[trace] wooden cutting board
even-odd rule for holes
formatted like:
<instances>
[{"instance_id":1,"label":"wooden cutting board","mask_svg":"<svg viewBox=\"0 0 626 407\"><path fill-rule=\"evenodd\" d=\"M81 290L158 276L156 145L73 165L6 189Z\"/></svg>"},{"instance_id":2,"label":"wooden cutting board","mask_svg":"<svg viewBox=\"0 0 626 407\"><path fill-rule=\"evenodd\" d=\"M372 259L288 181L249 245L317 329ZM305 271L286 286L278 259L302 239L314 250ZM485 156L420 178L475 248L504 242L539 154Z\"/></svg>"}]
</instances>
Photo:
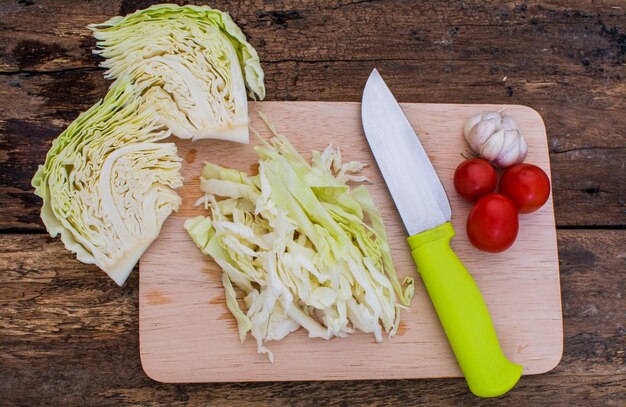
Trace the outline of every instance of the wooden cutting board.
<instances>
[{"instance_id":1,"label":"wooden cutting board","mask_svg":"<svg viewBox=\"0 0 626 407\"><path fill-rule=\"evenodd\" d=\"M219 267L196 248L181 225L186 218L204 213L203 209L193 207L194 203L202 194L199 189L199 174L205 160L249 172L257 161L252 145L259 143L253 138L251 146L211 140L193 142L176 140L184 165L185 184L179 191L184 200L181 209L166 221L159 237L140 260L140 352L144 370L153 379L164 382L213 382L417 378L462 376L428 297L419 278L407 247L405 230L376 165L362 130L359 103L291 102L260 102L250 104L251 124L268 138L270 134L256 114L261 110L307 159L311 149L322 150L331 142L340 147L345 160L358 160L369 164L364 173L373 181L369 187L381 212L388 231L394 263L401 279L407 275L416 276L415 296L409 311L404 312L398 335L377 344L371 334L357 333L346 339L309 339L303 329L291 334L281 342L269 342L266 346L274 352L275 363L270 363L265 355L257 354L255 341L250 337L240 345L234 318L226 309ZM470 206L455 193L452 180L455 167L462 161L467 148L462 131L465 120L473 114L504 107L496 105L402 104L403 109L421 140L448 194L452 208L452 222L458 234L452 243L453 248L473 275L485 298L504 351L511 360L525 366L524 375L548 372L557 365L562 355L562 321L556 237L552 198L536 213L520 216L519 240L508 250L499 254L487 254L474 249L467 240L464 226ZM528 162L538 165L550 174L547 140L543 121L536 111L524 106L506 106L506 112L517 118L529 145Z\"/></svg>"}]
</instances>

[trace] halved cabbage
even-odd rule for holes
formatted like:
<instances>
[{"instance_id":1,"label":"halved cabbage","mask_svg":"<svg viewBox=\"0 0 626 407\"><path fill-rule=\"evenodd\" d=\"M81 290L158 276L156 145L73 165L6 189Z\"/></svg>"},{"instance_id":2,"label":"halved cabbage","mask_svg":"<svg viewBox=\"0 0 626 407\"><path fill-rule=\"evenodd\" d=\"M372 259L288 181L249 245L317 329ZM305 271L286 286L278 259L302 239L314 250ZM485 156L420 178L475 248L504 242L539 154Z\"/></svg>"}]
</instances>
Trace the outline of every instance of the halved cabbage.
<instances>
[{"instance_id":1,"label":"halved cabbage","mask_svg":"<svg viewBox=\"0 0 626 407\"><path fill-rule=\"evenodd\" d=\"M402 285L395 274L382 218L364 185L351 189L345 182L367 180L357 174L363 166L357 162L342 163L340 152L330 146L322 153L313 151L311 164L301 157L286 138L278 134L270 127L276 136L263 146L255 148L259 156L259 173L255 176L209 163L205 165L201 175L201 190L207 194L200 200L210 212L210 217L199 216L186 221L185 227L192 239L204 254L211 256L222 269L227 306L237 321L241 341L250 333L256 339L259 352L274 358L263 342L280 339L302 326L309 332L309 336L327 339L348 336L356 328L367 333L373 333L376 341L382 341L382 332L395 335L400 321L400 309L408 305L414 293L413 278L406 278ZM235 287L243 292L243 311L237 301Z\"/></svg>"},{"instance_id":2,"label":"halved cabbage","mask_svg":"<svg viewBox=\"0 0 626 407\"><path fill-rule=\"evenodd\" d=\"M172 189L182 185L181 164L175 144L156 142L169 136L171 132L158 122L148 107L138 114L139 99L127 79L122 78L112 87L104 98L78 117L53 143L44 165L39 167L32 181L36 194L44 199L41 216L49 233L54 237L59 234L66 247L77 255L78 260L101 267L117 284L122 285L142 254L157 236L165 219L180 206L180 198Z\"/></svg>"},{"instance_id":3,"label":"halved cabbage","mask_svg":"<svg viewBox=\"0 0 626 407\"><path fill-rule=\"evenodd\" d=\"M246 92L246 84L252 97L257 96L261 99L265 97L264 78L257 53L228 14L205 6L179 6L171 4L153 6L123 17L115 17L102 24L94 24L89 26L98 42L96 53L107 59L100 65L107 68L106 77L115 79L125 75L130 77L136 93L142 96L144 101L142 108L154 108L160 121L171 129L175 136L194 139L215 138L248 143L248 116Z\"/></svg>"}]
</instances>

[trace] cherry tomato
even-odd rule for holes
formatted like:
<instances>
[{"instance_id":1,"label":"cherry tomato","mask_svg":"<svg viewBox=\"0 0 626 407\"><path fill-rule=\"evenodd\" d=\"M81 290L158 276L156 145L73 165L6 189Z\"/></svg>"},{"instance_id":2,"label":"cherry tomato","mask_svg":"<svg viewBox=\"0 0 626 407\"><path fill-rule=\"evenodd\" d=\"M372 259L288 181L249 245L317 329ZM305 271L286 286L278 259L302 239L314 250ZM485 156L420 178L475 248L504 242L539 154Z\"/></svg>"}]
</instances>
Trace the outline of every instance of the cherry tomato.
<instances>
[{"instance_id":1,"label":"cherry tomato","mask_svg":"<svg viewBox=\"0 0 626 407\"><path fill-rule=\"evenodd\" d=\"M502 194L492 193L482 197L475 203L468 216L466 229L469 240L476 248L488 252L495 253L504 251L513 244L517 236L519 226L517 208L511 200Z\"/></svg>"},{"instance_id":2,"label":"cherry tomato","mask_svg":"<svg viewBox=\"0 0 626 407\"><path fill-rule=\"evenodd\" d=\"M496 171L490 163L482 159L474 158L476 159L468 159L462 162L457 168L454 175L454 183L456 191L464 198L472 202L485 195L494 191L497 183L497 176Z\"/></svg>"},{"instance_id":3,"label":"cherry tomato","mask_svg":"<svg viewBox=\"0 0 626 407\"><path fill-rule=\"evenodd\" d=\"M510 167L502 174L500 185L500 192L510 198L518 208L519 212L524 214L534 212L545 204L550 194L550 182L548 177L542 169L534 165L525 163L521 163Z\"/></svg>"}]
</instances>

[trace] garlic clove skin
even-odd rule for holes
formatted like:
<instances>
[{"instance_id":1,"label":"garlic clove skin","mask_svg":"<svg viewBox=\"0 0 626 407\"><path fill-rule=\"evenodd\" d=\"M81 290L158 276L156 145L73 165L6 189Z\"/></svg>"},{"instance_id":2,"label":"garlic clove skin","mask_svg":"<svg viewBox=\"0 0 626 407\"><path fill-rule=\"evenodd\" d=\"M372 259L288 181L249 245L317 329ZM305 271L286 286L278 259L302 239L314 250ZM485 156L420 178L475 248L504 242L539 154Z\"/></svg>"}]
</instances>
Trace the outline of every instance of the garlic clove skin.
<instances>
[{"instance_id":1,"label":"garlic clove skin","mask_svg":"<svg viewBox=\"0 0 626 407\"><path fill-rule=\"evenodd\" d=\"M518 132L515 130L509 130L503 131L502 142L502 147L500 152L499 152L494 160L495 164L501 167L507 167L515 163L519 156L520 148L518 140Z\"/></svg>"},{"instance_id":2,"label":"garlic clove skin","mask_svg":"<svg viewBox=\"0 0 626 407\"><path fill-rule=\"evenodd\" d=\"M503 148L504 138L504 130L500 129L491 135L482 145L480 151L480 155L487 160L492 162L496 160L501 153Z\"/></svg>"},{"instance_id":3,"label":"garlic clove skin","mask_svg":"<svg viewBox=\"0 0 626 407\"><path fill-rule=\"evenodd\" d=\"M524 161L527 154L527 145L519 130L509 130L504 132L503 143L502 149L494 161L495 164L501 167L507 167Z\"/></svg>"},{"instance_id":4,"label":"garlic clove skin","mask_svg":"<svg viewBox=\"0 0 626 407\"><path fill-rule=\"evenodd\" d=\"M482 120L495 120L497 129L502 127L502 116L500 112L488 112L484 114L483 113Z\"/></svg>"},{"instance_id":5,"label":"garlic clove skin","mask_svg":"<svg viewBox=\"0 0 626 407\"><path fill-rule=\"evenodd\" d=\"M484 120L484 119L474 126L470 132L470 136L468 141L472 149L476 152L481 152L482 146L497 130L497 123L494 119Z\"/></svg>"},{"instance_id":6,"label":"garlic clove skin","mask_svg":"<svg viewBox=\"0 0 626 407\"><path fill-rule=\"evenodd\" d=\"M466 123L464 129L464 133L465 139L469 142L470 130L471 132L472 128L482 120L482 114L478 114L469 118Z\"/></svg>"},{"instance_id":7,"label":"garlic clove skin","mask_svg":"<svg viewBox=\"0 0 626 407\"><path fill-rule=\"evenodd\" d=\"M503 115L501 123L501 127L506 130L518 130L518 124L516 120L511 116L507 115Z\"/></svg>"}]
</instances>

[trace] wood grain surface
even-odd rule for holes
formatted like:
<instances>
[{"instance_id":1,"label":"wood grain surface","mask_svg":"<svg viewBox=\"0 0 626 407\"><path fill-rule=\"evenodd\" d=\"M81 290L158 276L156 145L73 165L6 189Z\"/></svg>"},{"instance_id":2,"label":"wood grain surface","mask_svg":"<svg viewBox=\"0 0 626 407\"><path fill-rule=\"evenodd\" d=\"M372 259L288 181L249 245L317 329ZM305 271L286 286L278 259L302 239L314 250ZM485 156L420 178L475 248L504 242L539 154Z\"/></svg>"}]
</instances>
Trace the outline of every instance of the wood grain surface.
<instances>
[{"instance_id":1,"label":"wood grain surface","mask_svg":"<svg viewBox=\"0 0 626 407\"><path fill-rule=\"evenodd\" d=\"M374 65L387 72L386 78L401 102L522 104L535 108L545 120L548 135L559 252L564 325L564 357L556 369L547 374L526 377L508 394L492 401L473 398L462 379L233 384L165 385L154 382L141 371L138 341L138 277L136 271L121 289L94 267L78 263L59 241L46 236L38 214L41 201L32 194L30 180L53 140L71 120L105 94L108 85L91 50L95 44L85 26L156 3L149 1L0 0L0 331L0 404L7 405L333 405L624 405L626 401L626 356L625 297L626 185L624 181L626 109L626 5L620 0L491 1L483 0L412 2L398 0L294 1L211 1L211 5L231 13L262 57L269 100L359 101L365 77Z\"/></svg>"},{"instance_id":2,"label":"wood grain surface","mask_svg":"<svg viewBox=\"0 0 626 407\"><path fill-rule=\"evenodd\" d=\"M183 199L181 210L165 222L159 236L140 261L140 349L143 368L154 380L173 383L199 382L377 379L418 378L462 376L427 294L417 273L406 242L407 233L379 171L362 129L359 103L333 102L258 102L249 104L252 124L266 139L272 135L257 115L261 111L307 160L311 150L321 151L331 143L341 149L344 162L356 160L366 164L364 172L372 182L367 186L385 222L395 268L401 281L406 275L416 278L416 292L409 311L404 313L399 334L394 338L377 344L371 335L361 334L329 341L308 338L304 330L293 333L281 342L269 342L266 346L274 352L275 362L270 364L266 355L258 355L253 338L240 345L235 320L226 308L220 268L197 249L182 226L189 217L208 214L202 207L193 207L200 195L199 177L204 161L247 171L259 160L252 147L261 143L253 137L251 145L240 145L212 140L177 143L179 154L185 158L183 174L185 185L178 191ZM488 306L504 352L514 362L523 365L525 374L545 373L557 365L562 355L562 321L556 236L551 198L539 212L520 218L520 237L510 249L497 255L487 255L472 247L463 231L470 205L454 192L453 175L467 146L462 133L465 120L474 115L503 108L518 121L529 146L528 160L550 172L544 123L537 112L524 106L427 104L403 104L403 110L412 124L450 197L453 225L459 233L451 245L475 278Z\"/></svg>"}]
</instances>

